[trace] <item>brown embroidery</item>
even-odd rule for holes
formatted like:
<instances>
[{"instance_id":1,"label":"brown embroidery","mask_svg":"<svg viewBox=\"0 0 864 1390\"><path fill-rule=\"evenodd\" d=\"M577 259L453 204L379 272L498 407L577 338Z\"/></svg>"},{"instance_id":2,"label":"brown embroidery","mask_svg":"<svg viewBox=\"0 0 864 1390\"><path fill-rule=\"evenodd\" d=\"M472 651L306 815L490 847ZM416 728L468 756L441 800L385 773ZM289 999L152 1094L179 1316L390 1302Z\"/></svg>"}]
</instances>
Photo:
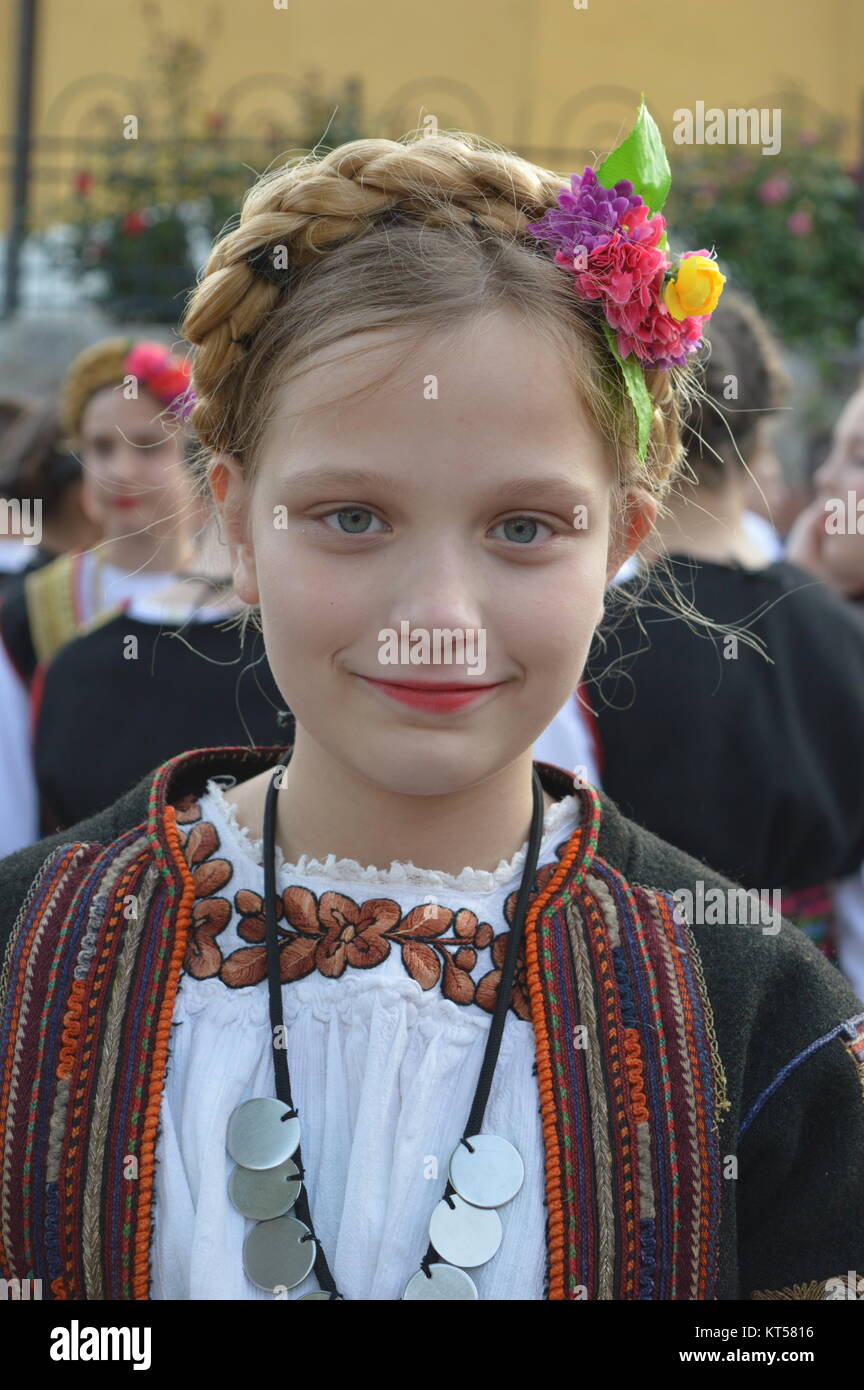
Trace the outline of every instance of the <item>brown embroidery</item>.
<instances>
[{"instance_id":1,"label":"brown embroidery","mask_svg":"<svg viewBox=\"0 0 864 1390\"><path fill-rule=\"evenodd\" d=\"M339 978L347 968L372 969L386 959L394 948L399 950L405 971L426 991L439 985L445 998L462 1005L475 1003L490 1014L494 1010L509 933L494 934L493 928L466 908L454 911L438 904L422 904L405 913L392 898L375 898L359 902L342 893L327 890L319 898L306 887L290 885L277 897L276 913L281 982L297 981L315 971L331 978ZM220 893L234 872L229 861L216 855L221 845L214 825L202 820L198 802L191 794L175 803L177 826L190 826L182 847L196 886L189 942L184 960L184 971L196 979L219 977L228 988L246 988L266 979L266 958L264 904L260 893L238 888L232 901L240 919L236 931L247 944L224 956L217 939L231 921L231 902ZM523 942L517 961L510 1007L521 1021L531 1019ZM475 983L470 973L477 963L477 952L491 946L493 968ZM533 891L540 892L558 866L556 862L538 866ZM519 891L514 890L504 902L504 915L511 924ZM567 839L555 852L563 852Z\"/></svg>"}]
</instances>

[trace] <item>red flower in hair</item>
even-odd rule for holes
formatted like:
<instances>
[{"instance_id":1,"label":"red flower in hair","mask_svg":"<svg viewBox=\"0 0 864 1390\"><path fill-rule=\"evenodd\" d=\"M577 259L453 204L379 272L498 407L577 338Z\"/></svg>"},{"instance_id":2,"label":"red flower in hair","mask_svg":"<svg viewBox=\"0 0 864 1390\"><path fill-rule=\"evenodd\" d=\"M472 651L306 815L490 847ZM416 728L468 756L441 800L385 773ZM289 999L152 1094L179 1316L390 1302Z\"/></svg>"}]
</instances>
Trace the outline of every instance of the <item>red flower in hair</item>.
<instances>
[{"instance_id":1,"label":"red flower in hair","mask_svg":"<svg viewBox=\"0 0 864 1390\"><path fill-rule=\"evenodd\" d=\"M121 233L127 235L136 235L142 231L146 225L145 220L140 212L134 211L125 215L121 224Z\"/></svg>"},{"instance_id":2,"label":"red flower in hair","mask_svg":"<svg viewBox=\"0 0 864 1390\"><path fill-rule=\"evenodd\" d=\"M600 299L606 319L612 327L633 333L651 304L656 301L662 284L666 261L664 254L646 241L632 242L625 239L616 231L606 243L590 252L585 270L576 273L575 278L578 291L588 299Z\"/></svg>"},{"instance_id":3,"label":"red flower in hair","mask_svg":"<svg viewBox=\"0 0 864 1390\"><path fill-rule=\"evenodd\" d=\"M194 404L194 397L190 387L191 369L188 359L173 356L162 344L150 341L144 341L136 344L127 355L124 364L124 372L134 376L164 404L172 404L185 395L181 412L185 418Z\"/></svg>"}]
</instances>

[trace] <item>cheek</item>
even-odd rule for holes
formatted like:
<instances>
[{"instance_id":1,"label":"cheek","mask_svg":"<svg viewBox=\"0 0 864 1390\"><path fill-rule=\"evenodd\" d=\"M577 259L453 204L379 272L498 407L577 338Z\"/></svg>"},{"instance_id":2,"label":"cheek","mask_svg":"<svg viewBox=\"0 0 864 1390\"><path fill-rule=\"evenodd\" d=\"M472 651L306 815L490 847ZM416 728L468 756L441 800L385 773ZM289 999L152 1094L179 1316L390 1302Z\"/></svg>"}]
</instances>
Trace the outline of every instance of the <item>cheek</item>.
<instances>
[{"instance_id":1,"label":"cheek","mask_svg":"<svg viewBox=\"0 0 864 1390\"><path fill-rule=\"evenodd\" d=\"M580 542L569 565L551 566L534 585L513 583L507 599L496 605L498 632L506 642L511 641L525 667L551 672L583 663L595 628L601 617L605 591L607 546L603 538L586 538L584 547Z\"/></svg>"},{"instance_id":2,"label":"cheek","mask_svg":"<svg viewBox=\"0 0 864 1390\"><path fill-rule=\"evenodd\" d=\"M827 534L822 537L821 550L823 561L837 578L843 580L856 580L864 578L864 535L849 534Z\"/></svg>"},{"instance_id":3,"label":"cheek","mask_svg":"<svg viewBox=\"0 0 864 1390\"><path fill-rule=\"evenodd\" d=\"M369 589L346 569L332 563L321 563L305 554L300 563L292 559L285 535L266 525L255 529L253 562L264 628L273 632L275 647L293 653L338 651L367 636L377 611Z\"/></svg>"}]
</instances>

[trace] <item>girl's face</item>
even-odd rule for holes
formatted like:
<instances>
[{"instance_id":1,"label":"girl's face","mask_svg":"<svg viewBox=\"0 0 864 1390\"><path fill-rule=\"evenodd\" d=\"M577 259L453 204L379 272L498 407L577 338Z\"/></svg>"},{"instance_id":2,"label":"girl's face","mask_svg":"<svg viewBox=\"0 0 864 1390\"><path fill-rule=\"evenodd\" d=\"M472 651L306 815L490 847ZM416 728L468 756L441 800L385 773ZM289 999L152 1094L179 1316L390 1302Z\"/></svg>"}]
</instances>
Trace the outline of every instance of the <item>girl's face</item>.
<instances>
[{"instance_id":1,"label":"girl's face","mask_svg":"<svg viewBox=\"0 0 864 1390\"><path fill-rule=\"evenodd\" d=\"M627 541L609 549L612 469L559 356L516 317L501 312L469 327L457 342L427 337L407 363L404 340L389 332L356 335L287 389L265 433L255 481L250 491L235 460L215 464L210 477L232 550L236 590L247 603L260 603L267 654L277 683L298 721L298 730L363 779L397 793L437 795L474 785L522 756L576 689L610 578L653 523L656 507L648 493L632 493ZM359 401L325 404L364 383L392 361L401 365L400 375ZM428 688L462 686L462 694L425 702L397 687L422 683ZM369 349L349 362L343 359L366 340ZM305 410L292 431L285 412Z\"/></svg>"},{"instance_id":2,"label":"girl's face","mask_svg":"<svg viewBox=\"0 0 864 1390\"><path fill-rule=\"evenodd\" d=\"M826 530L820 541L821 559L837 587L850 595L861 595L864 590L864 388L860 388L848 401L835 425L830 453L813 477L820 497L826 504L830 498L842 502L842 521L837 523L838 508L826 509ZM849 493L852 497L850 508Z\"/></svg>"},{"instance_id":3,"label":"girl's face","mask_svg":"<svg viewBox=\"0 0 864 1390\"><path fill-rule=\"evenodd\" d=\"M81 454L84 471L83 500L89 514L102 528L106 540L145 530L153 534L176 531L189 506L193 488L184 461L185 430L167 418L160 419L164 406L149 391L142 389L136 399L125 399L121 389L108 386L94 393L85 406L80 424Z\"/></svg>"}]
</instances>

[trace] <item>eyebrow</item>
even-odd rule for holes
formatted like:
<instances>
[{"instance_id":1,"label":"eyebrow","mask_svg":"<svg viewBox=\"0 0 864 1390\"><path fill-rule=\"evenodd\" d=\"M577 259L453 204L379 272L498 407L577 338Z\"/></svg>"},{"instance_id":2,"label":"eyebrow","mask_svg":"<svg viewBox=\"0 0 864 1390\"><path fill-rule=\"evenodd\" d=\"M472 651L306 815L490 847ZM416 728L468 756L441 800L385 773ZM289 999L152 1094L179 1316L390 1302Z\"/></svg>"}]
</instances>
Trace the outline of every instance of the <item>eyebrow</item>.
<instances>
[{"instance_id":1,"label":"eyebrow","mask_svg":"<svg viewBox=\"0 0 864 1390\"><path fill-rule=\"evenodd\" d=\"M330 468L311 468L287 475L280 480L282 486L293 491L308 486L359 488L375 486L391 492L398 488L398 480L377 470L369 470ZM529 499L543 492L557 492L571 500L576 497L593 495L593 489L564 474L541 476L528 476L504 481L496 480L493 485L497 494L515 500Z\"/></svg>"}]
</instances>

